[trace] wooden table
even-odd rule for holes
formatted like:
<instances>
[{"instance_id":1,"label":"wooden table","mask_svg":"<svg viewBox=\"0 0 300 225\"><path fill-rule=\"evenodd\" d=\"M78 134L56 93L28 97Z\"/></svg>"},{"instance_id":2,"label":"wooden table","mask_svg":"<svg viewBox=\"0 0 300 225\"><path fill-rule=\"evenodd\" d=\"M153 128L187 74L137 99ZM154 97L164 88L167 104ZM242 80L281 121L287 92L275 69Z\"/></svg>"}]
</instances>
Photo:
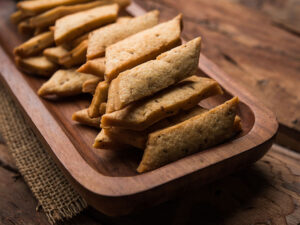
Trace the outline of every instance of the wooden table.
<instances>
[{"instance_id":1,"label":"wooden table","mask_svg":"<svg viewBox=\"0 0 300 225\"><path fill-rule=\"evenodd\" d=\"M253 0L249 1L241 0L147 0L138 0L138 2L149 10L155 8L161 10L163 18L170 18L179 11L184 13L184 37L188 39L201 35L204 39L203 52L231 76L235 78L262 101L276 112L281 125L281 137L278 141L299 150L300 145L297 139L300 128L300 92L299 88L300 54L300 11L299 0ZM222 223L231 225L270 224L279 225L283 224L300 225L300 154L275 144L265 157L246 170L238 172L202 188L189 193L184 193L176 199L135 215L118 218L110 218L103 215L90 208L70 221L61 224L85 224L89 225L100 224L136 225L141 224L149 225L158 224L218 224ZM0 137L0 224L48 224L46 217L41 211L27 186L26 186L5 146L4 142Z\"/></svg>"}]
</instances>

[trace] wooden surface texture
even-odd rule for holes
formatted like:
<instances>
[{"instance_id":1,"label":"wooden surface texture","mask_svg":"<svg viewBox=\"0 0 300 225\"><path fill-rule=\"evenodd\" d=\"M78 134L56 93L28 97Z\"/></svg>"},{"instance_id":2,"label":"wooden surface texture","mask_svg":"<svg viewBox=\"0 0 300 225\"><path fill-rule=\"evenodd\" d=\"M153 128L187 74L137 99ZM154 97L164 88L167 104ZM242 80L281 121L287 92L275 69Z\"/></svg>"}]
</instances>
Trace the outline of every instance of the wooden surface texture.
<instances>
[{"instance_id":1,"label":"wooden surface texture","mask_svg":"<svg viewBox=\"0 0 300 225\"><path fill-rule=\"evenodd\" d=\"M107 217L90 208L81 215L63 224L149 224L200 224L221 224L285 224L298 225L300 221L300 179L299 154L275 145L265 157L249 168L183 196L138 214L116 218ZM173 1L169 0L157 1L152 0L142 1L138 1L148 9L155 8L161 9L166 18L180 11L186 14L188 7L190 10L187 15L192 21L186 22L184 34L187 38L191 38L198 34L201 28L207 43L204 47L204 53L208 56L231 76L242 77L241 84L246 86L252 92L262 99L255 91L259 90L255 84L261 83L265 90L260 92L271 92L275 86L268 85L259 79L265 69L267 75L271 77L269 83L279 82L280 86L287 82L292 83L298 82L295 75L299 69L295 63L299 57L296 50L300 44L295 45L295 50L290 46L291 52L281 47L281 51L275 51L283 42L277 42L276 47L272 44L263 49L257 55L260 60L252 61L251 45L248 47L248 40L255 35L255 29L251 29L249 23L243 23L243 31L249 28L249 32L237 37L243 44L243 48L239 46L240 41L236 42L229 31L234 29L230 25L235 26L234 20L245 19L242 14L251 15L256 24L267 37L275 38L280 33L278 40L282 40L282 35L295 38L298 34L299 23L295 22L299 13L290 14L290 11L297 12L296 1L279 0L265 1L219 0L210 1L206 0ZM0 175L1 179L0 192L0 224L48 224L42 212L36 212L36 202L17 171L3 141L0 147ZM299 90L284 87L281 91L274 91L274 95L282 96L280 102L277 98L272 106L277 111L299 112L299 105L293 105L294 101L299 103ZM287 71L291 70L294 78L291 82L283 79L281 75L282 83L274 79L268 68L273 65ZM291 114L287 114L285 126L295 129L293 125L298 123L299 119ZM230 28L218 30L214 29L215 22L224 21L229 17L233 18L227 22ZM208 7L204 11L205 19L196 19L204 5ZM218 20L210 16L210 11L219 13ZM233 9L242 9L241 17L237 17ZM224 8L231 8L229 13L220 13ZM284 101L292 101L288 107L283 107ZM259 63L267 58L271 62L267 64ZM234 51L241 52L244 58L240 59L241 55L236 55ZM249 77L244 80L245 67ZM269 32L269 26L273 27L276 32ZM293 39L294 43L298 43L300 39ZM294 58L289 62L290 56L294 54ZM282 107L275 107L278 101ZM286 15L293 15L292 20ZM272 102L274 98L268 98ZM210 36L205 37L207 32ZM239 68L241 63L243 67Z\"/></svg>"}]
</instances>

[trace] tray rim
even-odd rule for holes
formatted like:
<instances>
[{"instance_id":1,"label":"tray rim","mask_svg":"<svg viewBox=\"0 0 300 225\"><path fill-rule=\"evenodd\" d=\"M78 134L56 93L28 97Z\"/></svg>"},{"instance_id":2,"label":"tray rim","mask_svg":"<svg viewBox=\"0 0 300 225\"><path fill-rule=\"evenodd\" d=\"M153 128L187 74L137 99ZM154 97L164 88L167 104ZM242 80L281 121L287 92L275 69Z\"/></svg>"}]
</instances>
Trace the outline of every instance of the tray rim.
<instances>
[{"instance_id":1,"label":"tray rim","mask_svg":"<svg viewBox=\"0 0 300 225\"><path fill-rule=\"evenodd\" d=\"M194 154L174 162L153 171L133 176L123 177L112 177L101 174L92 168L81 156L67 135L48 110L37 95L31 88L2 47L0 49L0 59L3 63L0 66L0 72L6 84L17 101L20 105L27 118L38 137L43 143L58 163L80 186L90 192L105 197L123 197L138 194L150 190L208 167L230 158L254 149L271 140L276 134L278 126L274 113L265 107L245 91L237 93L238 86L235 81L228 79L228 76L211 61L201 54L199 64L199 68L212 78L219 82L222 87L232 95L237 95L242 102L249 106L253 113L255 121L251 130L244 136L216 147L210 148L210 151L226 149L230 145L231 148L237 148L242 142L244 147L240 149L238 153L233 152L225 158L219 159L213 162L200 165L195 165L191 166L181 173L170 173L178 166L182 164L187 164L196 159L202 160L203 152ZM134 2L126 9L129 13L136 16L147 12L139 6ZM260 124L268 124L269 131L267 132L260 128ZM49 141L54 133L62 139L57 138L55 143ZM256 144L249 142L248 138L256 137ZM151 177L163 177L165 180L157 179L151 179ZM61 146L65 146L66 151L60 151ZM32 114L32 106L37 113ZM24 84L20 90L18 84ZM151 180L151 185L143 181L148 181ZM169 174L169 176L161 176L165 174ZM126 188L121 187L126 184ZM69 161L71 155L72 161ZM14 76L9 75L14 73Z\"/></svg>"}]
</instances>

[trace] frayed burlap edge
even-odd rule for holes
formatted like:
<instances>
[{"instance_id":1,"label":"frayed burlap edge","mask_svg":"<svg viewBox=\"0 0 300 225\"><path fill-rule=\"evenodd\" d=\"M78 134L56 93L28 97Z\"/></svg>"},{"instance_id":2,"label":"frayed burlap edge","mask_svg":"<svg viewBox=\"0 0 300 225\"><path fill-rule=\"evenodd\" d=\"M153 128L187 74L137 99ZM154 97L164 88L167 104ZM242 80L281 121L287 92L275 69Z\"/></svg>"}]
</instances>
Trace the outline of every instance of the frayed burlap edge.
<instances>
[{"instance_id":1,"label":"frayed burlap edge","mask_svg":"<svg viewBox=\"0 0 300 225\"><path fill-rule=\"evenodd\" d=\"M63 220L67 218L71 218L82 211L88 205L85 201L73 188L68 182L62 173L50 157L45 151L43 147L25 120L22 114L14 102L9 94L5 89L2 83L0 83L0 131L5 140L11 154L14 158L17 166L21 174L46 214L50 223L53 224L58 221Z\"/></svg>"}]
</instances>

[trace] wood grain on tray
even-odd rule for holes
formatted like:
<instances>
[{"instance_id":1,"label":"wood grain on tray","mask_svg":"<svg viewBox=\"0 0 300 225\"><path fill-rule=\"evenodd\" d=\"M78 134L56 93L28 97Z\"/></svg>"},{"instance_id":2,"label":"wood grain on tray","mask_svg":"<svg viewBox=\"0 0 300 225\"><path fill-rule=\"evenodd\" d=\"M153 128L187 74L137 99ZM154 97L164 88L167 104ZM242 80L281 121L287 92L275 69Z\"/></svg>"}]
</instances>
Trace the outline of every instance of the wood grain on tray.
<instances>
[{"instance_id":1,"label":"wood grain on tray","mask_svg":"<svg viewBox=\"0 0 300 225\"><path fill-rule=\"evenodd\" d=\"M90 204L106 214L115 215L124 214L145 206L161 202L172 197L183 188L197 180L202 180L202 185L259 159L270 147L277 129L277 124L273 114L265 108L246 92L239 90L238 86L205 57L201 55L199 66L199 73L213 78L220 83L227 92L224 96L220 96L206 100L203 105L210 108L222 103L233 95L237 95L241 100L239 111L242 123L242 133L233 140L185 158L148 173L137 175L135 171L138 162L141 156L138 152L127 150L120 152L97 150L93 149L90 145L97 131L72 123L71 118L73 112L87 107L89 96L84 96L67 99L51 101L40 100L35 93L44 80L22 74L16 69L11 59L12 49L22 41L7 19L10 13L4 13L6 19L1 21L1 30L6 30L5 35L0 36L1 43L0 58L3 63L0 68L1 73L6 83L24 110L38 135L70 179ZM136 16L145 12L134 3L127 9L131 14ZM3 7L12 9L13 3L7 0L0 3ZM129 205L128 200L132 200Z\"/></svg>"}]
</instances>

